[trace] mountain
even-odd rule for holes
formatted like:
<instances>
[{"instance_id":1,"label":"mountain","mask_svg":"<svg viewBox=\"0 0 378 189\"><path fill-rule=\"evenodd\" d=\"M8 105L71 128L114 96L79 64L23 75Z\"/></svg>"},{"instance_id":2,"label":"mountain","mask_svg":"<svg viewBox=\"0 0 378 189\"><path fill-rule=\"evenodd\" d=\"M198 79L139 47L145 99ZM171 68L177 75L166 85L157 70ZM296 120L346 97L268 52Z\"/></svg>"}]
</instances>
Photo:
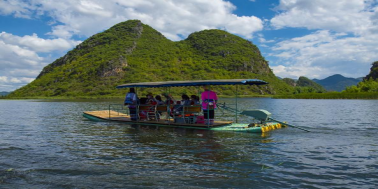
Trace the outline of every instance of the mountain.
<instances>
[{"instance_id":1,"label":"mountain","mask_svg":"<svg viewBox=\"0 0 378 189\"><path fill-rule=\"evenodd\" d=\"M296 86L299 87L308 87L313 89L314 91L312 92L326 92L326 91L322 86L315 82L307 78L308 77L301 76L296 82Z\"/></svg>"},{"instance_id":2,"label":"mountain","mask_svg":"<svg viewBox=\"0 0 378 189\"><path fill-rule=\"evenodd\" d=\"M333 75L321 80L315 79L312 80L321 85L328 91L336 91L340 92L343 90L345 90L345 88L353 85L357 85L361 80L362 82L361 78L357 79L353 78L348 78L343 76L339 74L334 74L336 75Z\"/></svg>"},{"instance_id":3,"label":"mountain","mask_svg":"<svg viewBox=\"0 0 378 189\"><path fill-rule=\"evenodd\" d=\"M117 85L126 83L177 80L225 79L252 78L262 79L270 83L269 85L244 87L239 88L239 94L283 94L292 92L293 88L277 78L269 67L268 62L262 57L258 48L250 42L237 36L221 30L208 30L192 33L187 39L176 42L170 41L157 31L149 26L142 23L138 20L130 20L118 24L101 33L92 36L77 46L62 57L45 67L34 81L10 94L11 98L25 97L78 96L123 96L126 91L115 89ZM235 89L228 86L217 87L220 94L233 95ZM186 89L176 88L172 93L186 93Z\"/></svg>"},{"instance_id":4,"label":"mountain","mask_svg":"<svg viewBox=\"0 0 378 189\"><path fill-rule=\"evenodd\" d=\"M282 80L289 85L295 87L297 85L297 81L293 79L289 78L283 78Z\"/></svg>"},{"instance_id":5,"label":"mountain","mask_svg":"<svg viewBox=\"0 0 378 189\"><path fill-rule=\"evenodd\" d=\"M294 94L305 93L322 93L327 91L320 85L304 76L300 76L298 80L296 80L289 78L285 78L281 80L283 81L290 86L294 87Z\"/></svg>"},{"instance_id":6,"label":"mountain","mask_svg":"<svg viewBox=\"0 0 378 189\"><path fill-rule=\"evenodd\" d=\"M0 92L0 96L6 96L10 93L12 92L1 91L3 92Z\"/></svg>"}]
</instances>

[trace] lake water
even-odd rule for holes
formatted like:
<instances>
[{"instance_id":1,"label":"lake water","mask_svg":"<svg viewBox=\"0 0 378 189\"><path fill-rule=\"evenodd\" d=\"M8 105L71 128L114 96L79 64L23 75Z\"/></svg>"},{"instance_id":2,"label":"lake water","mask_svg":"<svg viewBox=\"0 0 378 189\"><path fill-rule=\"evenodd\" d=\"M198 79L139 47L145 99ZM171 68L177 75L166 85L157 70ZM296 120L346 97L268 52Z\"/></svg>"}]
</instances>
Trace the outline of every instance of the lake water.
<instances>
[{"instance_id":1,"label":"lake water","mask_svg":"<svg viewBox=\"0 0 378 189\"><path fill-rule=\"evenodd\" d=\"M312 132L306 132L293 128L275 130L267 134L240 133L170 128L163 127L130 125L126 124L88 121L82 115L82 111L106 109L109 104L122 102L74 101L8 100L0 100L0 188L175 188L179 187L192 188L378 188L378 100L304 100L253 98L245 98L238 101L239 109L265 109L271 112L274 118L300 126ZM234 99L221 99L231 104ZM251 121L244 116L240 121Z\"/></svg>"}]
</instances>

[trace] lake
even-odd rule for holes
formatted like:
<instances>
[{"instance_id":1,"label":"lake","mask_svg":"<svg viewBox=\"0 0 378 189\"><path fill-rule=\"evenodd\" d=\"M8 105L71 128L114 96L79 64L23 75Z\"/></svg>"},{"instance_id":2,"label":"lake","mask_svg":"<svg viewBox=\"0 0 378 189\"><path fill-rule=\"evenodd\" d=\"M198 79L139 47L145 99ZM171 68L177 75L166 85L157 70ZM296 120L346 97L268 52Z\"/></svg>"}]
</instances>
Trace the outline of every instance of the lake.
<instances>
[{"instance_id":1,"label":"lake","mask_svg":"<svg viewBox=\"0 0 378 189\"><path fill-rule=\"evenodd\" d=\"M283 128L264 134L225 132L120 124L122 123L92 122L81 116L83 111L107 109L108 104L120 103L123 101L61 101L27 100L0 100L0 188L176 188L180 187L189 188L378 188L378 100L311 100L255 98L243 98L238 101L239 109L265 109L271 112L273 118L299 126L311 131L307 132L293 128ZM232 104L234 99L220 99ZM242 117L240 121L250 121L248 117ZM224 115L218 112L218 117Z\"/></svg>"}]
</instances>

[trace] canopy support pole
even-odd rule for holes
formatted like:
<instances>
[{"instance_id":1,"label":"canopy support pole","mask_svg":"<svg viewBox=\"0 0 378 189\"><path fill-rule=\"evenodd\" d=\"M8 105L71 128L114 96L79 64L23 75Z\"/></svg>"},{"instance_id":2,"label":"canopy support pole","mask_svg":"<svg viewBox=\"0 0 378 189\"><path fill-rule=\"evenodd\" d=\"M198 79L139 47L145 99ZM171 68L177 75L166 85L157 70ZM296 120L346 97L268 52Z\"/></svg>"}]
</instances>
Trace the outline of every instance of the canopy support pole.
<instances>
[{"instance_id":1,"label":"canopy support pole","mask_svg":"<svg viewBox=\"0 0 378 189\"><path fill-rule=\"evenodd\" d=\"M235 102L236 109L235 113L236 123L238 123L238 112L237 114L238 110L238 87L236 84Z\"/></svg>"}]
</instances>

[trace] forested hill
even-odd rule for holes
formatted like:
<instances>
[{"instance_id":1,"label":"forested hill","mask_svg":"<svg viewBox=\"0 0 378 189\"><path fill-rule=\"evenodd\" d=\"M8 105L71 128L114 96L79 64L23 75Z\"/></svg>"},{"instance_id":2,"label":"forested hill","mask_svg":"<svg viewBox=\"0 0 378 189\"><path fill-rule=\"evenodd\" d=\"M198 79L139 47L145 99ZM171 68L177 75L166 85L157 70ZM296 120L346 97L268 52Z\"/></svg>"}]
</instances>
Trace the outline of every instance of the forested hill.
<instances>
[{"instance_id":1,"label":"forested hill","mask_svg":"<svg viewBox=\"0 0 378 189\"><path fill-rule=\"evenodd\" d=\"M258 48L250 42L237 36L221 30L208 30L192 33L187 39L177 42L170 41L161 34L149 26L144 24L137 20L131 20L118 24L103 32L92 36L62 57L45 67L34 81L10 94L9 97L40 97L63 96L122 96L126 91L116 89L115 86L126 83L177 80L225 79L254 78L265 80L271 84L263 86L243 87L239 90L243 94L280 94L292 92L293 88L277 78L272 72L266 60L262 57ZM230 95L234 92L228 87L216 88L220 94Z\"/></svg>"},{"instance_id":2,"label":"forested hill","mask_svg":"<svg viewBox=\"0 0 378 189\"><path fill-rule=\"evenodd\" d=\"M378 79L378 61L376 61L372 63L372 68L371 66L370 72L364 79L364 80L368 80L370 79L374 80Z\"/></svg>"},{"instance_id":3,"label":"forested hill","mask_svg":"<svg viewBox=\"0 0 378 189\"><path fill-rule=\"evenodd\" d=\"M363 81L362 81L356 86L347 87L345 91L345 92L352 93L359 93L363 92L374 93L378 93L378 61L376 61L372 63L372 68L371 66L370 73L365 77L364 77Z\"/></svg>"},{"instance_id":4,"label":"forested hill","mask_svg":"<svg viewBox=\"0 0 378 189\"><path fill-rule=\"evenodd\" d=\"M344 90L345 90L345 88L353 85L357 85L363 79L355 78L348 78L343 76L339 74L336 74L320 80L318 79L314 79L312 80L321 85L328 91L336 91L340 92Z\"/></svg>"}]
</instances>

